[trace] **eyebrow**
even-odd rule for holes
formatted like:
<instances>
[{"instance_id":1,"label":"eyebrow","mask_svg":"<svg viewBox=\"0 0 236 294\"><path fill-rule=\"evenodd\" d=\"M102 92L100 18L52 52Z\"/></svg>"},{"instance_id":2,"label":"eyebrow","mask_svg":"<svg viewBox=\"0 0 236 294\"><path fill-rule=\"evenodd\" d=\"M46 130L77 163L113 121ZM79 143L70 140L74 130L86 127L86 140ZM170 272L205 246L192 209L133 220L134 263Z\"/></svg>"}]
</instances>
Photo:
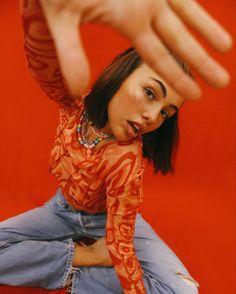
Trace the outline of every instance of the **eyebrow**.
<instances>
[{"instance_id":1,"label":"eyebrow","mask_svg":"<svg viewBox=\"0 0 236 294\"><path fill-rule=\"evenodd\" d=\"M160 87L164 98L167 96L167 90L164 84L159 80L152 77L149 78L151 79L157 83Z\"/></svg>"},{"instance_id":2,"label":"eyebrow","mask_svg":"<svg viewBox=\"0 0 236 294\"><path fill-rule=\"evenodd\" d=\"M164 98L167 96L167 90L164 84L159 80L152 77L150 77L151 79L157 83L160 87ZM180 111L179 110L179 108L174 104L170 104L169 107L170 107L176 112Z\"/></svg>"}]
</instances>

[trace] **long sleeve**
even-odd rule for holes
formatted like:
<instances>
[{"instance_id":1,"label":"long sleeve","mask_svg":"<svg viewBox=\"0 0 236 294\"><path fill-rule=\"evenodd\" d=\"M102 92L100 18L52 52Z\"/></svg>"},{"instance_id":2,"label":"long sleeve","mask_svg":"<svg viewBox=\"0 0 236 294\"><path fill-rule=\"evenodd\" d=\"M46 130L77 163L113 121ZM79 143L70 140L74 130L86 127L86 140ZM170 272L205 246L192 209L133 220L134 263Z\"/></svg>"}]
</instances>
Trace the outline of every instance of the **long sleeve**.
<instances>
[{"instance_id":1,"label":"long sleeve","mask_svg":"<svg viewBox=\"0 0 236 294\"><path fill-rule=\"evenodd\" d=\"M49 98L57 102L60 107L70 109L78 108L80 97L75 97L69 94L68 90L67 90L65 81L63 78L60 70L56 52L52 38L48 29L47 24L38 0L22 0L22 16L24 35L24 45L27 58L27 61L30 72L35 80L39 83L42 89Z\"/></svg>"},{"instance_id":2,"label":"long sleeve","mask_svg":"<svg viewBox=\"0 0 236 294\"><path fill-rule=\"evenodd\" d=\"M116 155L112 156L114 158L118 156L119 160L115 159L109 158L109 163L111 166L107 180L107 215L106 234L107 246L114 264L115 269L125 294L142 294L146 293L143 281L143 273L136 255L133 242L136 216L142 200L142 187L143 165L140 153L135 152L138 150L131 150L121 155Z\"/></svg>"}]
</instances>

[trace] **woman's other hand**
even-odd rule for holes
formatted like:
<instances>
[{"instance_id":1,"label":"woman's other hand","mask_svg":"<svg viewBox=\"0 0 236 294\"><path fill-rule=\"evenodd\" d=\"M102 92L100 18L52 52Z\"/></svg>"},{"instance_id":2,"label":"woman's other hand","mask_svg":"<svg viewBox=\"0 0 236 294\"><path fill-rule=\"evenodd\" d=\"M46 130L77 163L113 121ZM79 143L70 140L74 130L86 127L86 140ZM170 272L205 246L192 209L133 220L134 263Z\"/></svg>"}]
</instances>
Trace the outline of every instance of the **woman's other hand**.
<instances>
[{"instance_id":1,"label":"woman's other hand","mask_svg":"<svg viewBox=\"0 0 236 294\"><path fill-rule=\"evenodd\" d=\"M105 237L103 237L97 240L94 240L94 242L88 242L93 244L89 245L88 245L82 242L76 243L77 242L74 243L75 247L74 255L73 264L74 267L85 266L101 266L108 267L113 266L113 265L109 252L107 248L106 241Z\"/></svg>"},{"instance_id":2,"label":"woman's other hand","mask_svg":"<svg viewBox=\"0 0 236 294\"><path fill-rule=\"evenodd\" d=\"M198 85L181 70L167 50L165 44L174 51L184 60L212 87L219 88L226 86L229 81L229 73L211 57L188 30L186 25L193 27L213 48L222 53L230 49L232 42L231 36L194 0L119 0L40 0L56 45L62 71L71 91L75 95L81 94L86 87L90 78L89 64L81 42L78 26L89 22L105 24L114 28L127 37L132 43L144 60L148 64L180 94L185 98L196 99L202 94Z\"/></svg>"}]
</instances>

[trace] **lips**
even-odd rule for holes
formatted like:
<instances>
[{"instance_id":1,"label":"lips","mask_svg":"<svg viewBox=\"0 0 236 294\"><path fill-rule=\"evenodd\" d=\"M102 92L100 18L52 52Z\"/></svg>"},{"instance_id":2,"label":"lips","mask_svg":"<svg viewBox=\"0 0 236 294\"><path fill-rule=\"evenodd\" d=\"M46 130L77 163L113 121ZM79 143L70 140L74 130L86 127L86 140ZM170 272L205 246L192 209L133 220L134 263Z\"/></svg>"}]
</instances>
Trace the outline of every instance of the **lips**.
<instances>
[{"instance_id":1,"label":"lips","mask_svg":"<svg viewBox=\"0 0 236 294\"><path fill-rule=\"evenodd\" d=\"M131 127L134 134L135 135L136 135L140 134L143 128L142 125L137 122L133 121L128 121L129 126Z\"/></svg>"}]
</instances>

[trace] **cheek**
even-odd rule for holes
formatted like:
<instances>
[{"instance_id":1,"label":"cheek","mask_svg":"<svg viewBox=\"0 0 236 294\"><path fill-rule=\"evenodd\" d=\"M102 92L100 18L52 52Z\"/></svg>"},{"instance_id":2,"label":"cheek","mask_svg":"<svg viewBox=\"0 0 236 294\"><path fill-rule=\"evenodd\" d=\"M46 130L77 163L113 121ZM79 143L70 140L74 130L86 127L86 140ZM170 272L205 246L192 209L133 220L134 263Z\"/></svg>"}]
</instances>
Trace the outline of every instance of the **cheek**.
<instances>
[{"instance_id":1,"label":"cheek","mask_svg":"<svg viewBox=\"0 0 236 294\"><path fill-rule=\"evenodd\" d=\"M138 108L141 104L141 99L137 96L139 95L135 95L130 91L123 91L119 93L119 95L113 97L109 105L108 106L108 114L110 117L110 119L122 117L127 117L128 114L128 116Z\"/></svg>"},{"instance_id":2,"label":"cheek","mask_svg":"<svg viewBox=\"0 0 236 294\"><path fill-rule=\"evenodd\" d=\"M131 104L134 105L134 103L141 103L141 104L145 103L146 100L145 99L144 93L140 87L136 87L136 91L135 88L130 90L128 95L128 99Z\"/></svg>"},{"instance_id":3,"label":"cheek","mask_svg":"<svg viewBox=\"0 0 236 294\"><path fill-rule=\"evenodd\" d=\"M142 89L136 85L132 84L133 85L129 84L124 86L118 90L118 91L111 100L108 106L108 116L109 122L113 124L116 123L121 123L121 121L129 119L137 119L138 114L139 115L144 111L142 110L146 107L145 105L146 101Z\"/></svg>"},{"instance_id":4,"label":"cheek","mask_svg":"<svg viewBox=\"0 0 236 294\"><path fill-rule=\"evenodd\" d=\"M156 122L149 126L145 132L146 133L148 133L154 131L160 127L163 123L163 120L159 119L160 120Z\"/></svg>"},{"instance_id":5,"label":"cheek","mask_svg":"<svg viewBox=\"0 0 236 294\"><path fill-rule=\"evenodd\" d=\"M122 103L118 103L119 100L118 99L114 99L113 102L112 100L108 106L108 122L110 126L112 133L117 133L117 130L121 124L124 119L123 118L125 117L124 108ZM116 98L115 96L114 98Z\"/></svg>"},{"instance_id":6,"label":"cheek","mask_svg":"<svg viewBox=\"0 0 236 294\"><path fill-rule=\"evenodd\" d=\"M108 120L111 121L117 120L117 119L122 112L122 106L120 102L119 104L119 100L118 97L114 97L110 102L108 106Z\"/></svg>"},{"instance_id":7,"label":"cheek","mask_svg":"<svg viewBox=\"0 0 236 294\"><path fill-rule=\"evenodd\" d=\"M138 86L137 83L129 83L122 89L121 94L122 95L121 100L123 100L123 103L130 106L130 107L134 105L135 103L140 102L143 100L143 94L142 89L139 84Z\"/></svg>"}]
</instances>

